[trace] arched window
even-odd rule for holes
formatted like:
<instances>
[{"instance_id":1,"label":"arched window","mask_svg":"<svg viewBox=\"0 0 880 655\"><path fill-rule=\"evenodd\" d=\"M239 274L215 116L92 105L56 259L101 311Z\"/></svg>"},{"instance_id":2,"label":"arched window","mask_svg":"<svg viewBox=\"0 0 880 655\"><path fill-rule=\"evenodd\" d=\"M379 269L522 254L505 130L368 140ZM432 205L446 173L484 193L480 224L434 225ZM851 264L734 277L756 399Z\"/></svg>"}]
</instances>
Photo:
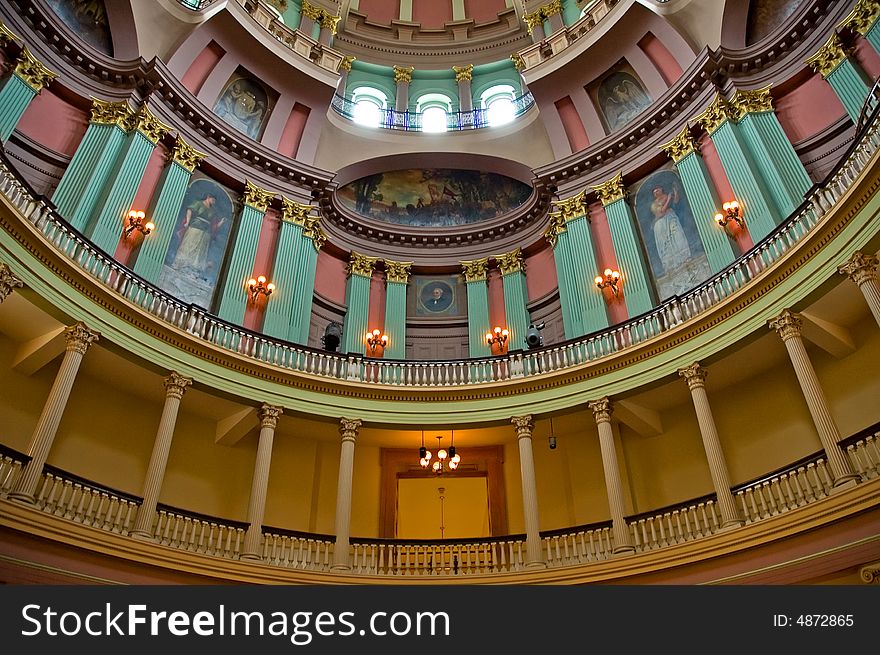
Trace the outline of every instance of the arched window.
<instances>
[{"instance_id":1,"label":"arched window","mask_svg":"<svg viewBox=\"0 0 880 655\"><path fill-rule=\"evenodd\" d=\"M370 87L357 87L352 91L351 98L353 104L352 119L356 124L369 127L378 127L381 123L383 110L387 109L388 102L385 93L377 89Z\"/></svg>"},{"instance_id":2,"label":"arched window","mask_svg":"<svg viewBox=\"0 0 880 655\"><path fill-rule=\"evenodd\" d=\"M416 111L422 114L422 132L438 133L447 131L448 114L452 109L452 100L447 96L440 93L431 93L420 96L417 100Z\"/></svg>"},{"instance_id":3,"label":"arched window","mask_svg":"<svg viewBox=\"0 0 880 655\"><path fill-rule=\"evenodd\" d=\"M513 121L515 117L515 112L514 101L516 97L514 87L508 84L503 84L490 87L483 92L480 97L481 106L486 110L487 121L490 126L494 126L503 125Z\"/></svg>"}]
</instances>

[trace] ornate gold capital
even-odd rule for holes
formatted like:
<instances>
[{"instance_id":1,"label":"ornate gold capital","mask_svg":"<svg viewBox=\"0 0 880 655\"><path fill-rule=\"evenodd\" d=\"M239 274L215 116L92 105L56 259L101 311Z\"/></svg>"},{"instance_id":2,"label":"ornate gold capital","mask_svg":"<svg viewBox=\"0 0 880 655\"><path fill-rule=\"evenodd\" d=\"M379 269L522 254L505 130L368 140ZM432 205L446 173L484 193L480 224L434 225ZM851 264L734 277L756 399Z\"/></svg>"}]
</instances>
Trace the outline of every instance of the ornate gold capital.
<instances>
[{"instance_id":1,"label":"ornate gold capital","mask_svg":"<svg viewBox=\"0 0 880 655\"><path fill-rule=\"evenodd\" d=\"M100 336L99 332L89 329L84 323L80 322L68 327L64 331L66 342L66 350L77 352L82 355L85 355L91 344L98 340Z\"/></svg>"},{"instance_id":2,"label":"ornate gold capital","mask_svg":"<svg viewBox=\"0 0 880 655\"><path fill-rule=\"evenodd\" d=\"M304 204L298 203L283 196L282 201L282 212L281 217L283 221L304 227L312 211L315 207L309 204Z\"/></svg>"},{"instance_id":3,"label":"ornate gold capital","mask_svg":"<svg viewBox=\"0 0 880 655\"><path fill-rule=\"evenodd\" d=\"M541 11L546 18L562 12L562 0L552 0L551 2L541 7Z\"/></svg>"},{"instance_id":4,"label":"ornate gold capital","mask_svg":"<svg viewBox=\"0 0 880 655\"><path fill-rule=\"evenodd\" d=\"M468 261L461 261L460 263L467 282L484 281L487 279L488 265L488 258L483 258L483 259Z\"/></svg>"},{"instance_id":5,"label":"ornate gold capital","mask_svg":"<svg viewBox=\"0 0 880 655\"><path fill-rule=\"evenodd\" d=\"M695 152L699 154L699 144L695 141L690 132L690 128L686 125L683 129L682 132L669 142L661 146L660 149L665 151L676 164L688 155Z\"/></svg>"},{"instance_id":6,"label":"ornate gold capital","mask_svg":"<svg viewBox=\"0 0 880 655\"><path fill-rule=\"evenodd\" d=\"M801 333L802 320L799 314L790 311L786 309L778 316L768 322L768 326L772 329L776 330L780 337L785 341L791 338L800 337Z\"/></svg>"},{"instance_id":7,"label":"ornate gold capital","mask_svg":"<svg viewBox=\"0 0 880 655\"><path fill-rule=\"evenodd\" d=\"M603 205L606 206L616 201L624 198L626 194L626 190L622 181L622 171L612 179L602 184L592 187L597 193Z\"/></svg>"},{"instance_id":8,"label":"ornate gold capital","mask_svg":"<svg viewBox=\"0 0 880 655\"><path fill-rule=\"evenodd\" d=\"M877 280L878 257L857 251L853 255L846 263L838 267L838 272L843 275L847 275L859 286L872 280Z\"/></svg>"},{"instance_id":9,"label":"ornate gold capital","mask_svg":"<svg viewBox=\"0 0 880 655\"><path fill-rule=\"evenodd\" d=\"M356 60L356 56L345 55L342 59L339 65L339 71L351 71L353 63Z\"/></svg>"},{"instance_id":10,"label":"ornate gold capital","mask_svg":"<svg viewBox=\"0 0 880 655\"><path fill-rule=\"evenodd\" d=\"M462 67L456 66L452 66L455 76L456 82L468 81L472 80L474 65L472 64L468 64Z\"/></svg>"},{"instance_id":11,"label":"ornate gold capital","mask_svg":"<svg viewBox=\"0 0 880 655\"><path fill-rule=\"evenodd\" d=\"M133 117L135 114L126 101L116 102L107 102L96 98L92 98L92 109L90 122L98 124L102 124L115 125L124 131L128 131Z\"/></svg>"},{"instance_id":12,"label":"ornate gold capital","mask_svg":"<svg viewBox=\"0 0 880 655\"><path fill-rule=\"evenodd\" d=\"M332 15L324 13L319 17L318 21L321 27L330 30L334 36L337 32L337 25L341 17L338 15Z\"/></svg>"},{"instance_id":13,"label":"ornate gold capital","mask_svg":"<svg viewBox=\"0 0 880 655\"><path fill-rule=\"evenodd\" d=\"M12 293L14 289L23 287L23 281L14 275L8 265L4 263L0 263L0 304Z\"/></svg>"},{"instance_id":14,"label":"ornate gold capital","mask_svg":"<svg viewBox=\"0 0 880 655\"><path fill-rule=\"evenodd\" d=\"M187 170L192 173L207 156L207 154L198 151L187 143L178 135L172 153L172 160Z\"/></svg>"},{"instance_id":15,"label":"ornate gold capital","mask_svg":"<svg viewBox=\"0 0 880 655\"><path fill-rule=\"evenodd\" d=\"M411 83L414 67L403 67L395 65L393 66L394 76L394 80L396 84L407 83Z\"/></svg>"},{"instance_id":16,"label":"ornate gold capital","mask_svg":"<svg viewBox=\"0 0 880 655\"><path fill-rule=\"evenodd\" d=\"M339 431L343 442L348 441L355 442L358 436L359 428L362 424L362 420L358 419L340 418Z\"/></svg>"},{"instance_id":17,"label":"ornate gold capital","mask_svg":"<svg viewBox=\"0 0 880 655\"><path fill-rule=\"evenodd\" d=\"M589 207L586 201L586 189L580 193L565 199L553 201L552 203L561 215L565 222L569 222L581 217L585 217L589 219Z\"/></svg>"},{"instance_id":18,"label":"ornate gold capital","mask_svg":"<svg viewBox=\"0 0 880 655\"><path fill-rule=\"evenodd\" d=\"M259 409L258 414L260 420L261 428L269 428L273 430L277 427L278 418L283 414L283 408L264 403Z\"/></svg>"},{"instance_id":19,"label":"ornate gold capital","mask_svg":"<svg viewBox=\"0 0 880 655\"><path fill-rule=\"evenodd\" d=\"M706 378L708 374L707 370L700 366L698 362L686 367L678 370L679 375L685 378L688 384L690 390L704 387Z\"/></svg>"},{"instance_id":20,"label":"ornate gold capital","mask_svg":"<svg viewBox=\"0 0 880 655\"><path fill-rule=\"evenodd\" d=\"M0 43L5 44L12 42L19 40L18 39L17 35L10 31L6 25L0 22Z\"/></svg>"},{"instance_id":21,"label":"ornate gold capital","mask_svg":"<svg viewBox=\"0 0 880 655\"><path fill-rule=\"evenodd\" d=\"M880 3L876 0L860 0L852 11L839 25L840 28L848 28L864 37L880 16Z\"/></svg>"},{"instance_id":22,"label":"ornate gold capital","mask_svg":"<svg viewBox=\"0 0 880 655\"><path fill-rule=\"evenodd\" d=\"M518 248L510 252L495 256L496 259L503 275L523 270L524 266L524 262L521 248Z\"/></svg>"},{"instance_id":23,"label":"ornate gold capital","mask_svg":"<svg viewBox=\"0 0 880 655\"><path fill-rule=\"evenodd\" d=\"M386 276L388 282L394 282L406 284L408 283L413 262L398 262L385 260Z\"/></svg>"},{"instance_id":24,"label":"ornate gold capital","mask_svg":"<svg viewBox=\"0 0 880 655\"><path fill-rule=\"evenodd\" d=\"M696 118L697 122L702 124L708 133L711 134L715 131L727 120L736 118L735 113L731 107L729 102L720 94L716 94L716 97L703 113Z\"/></svg>"},{"instance_id":25,"label":"ornate gold capital","mask_svg":"<svg viewBox=\"0 0 880 655\"><path fill-rule=\"evenodd\" d=\"M363 255L352 251L348 265L347 270L349 276L356 275L369 278L372 276L373 270L378 258Z\"/></svg>"},{"instance_id":26,"label":"ornate gold capital","mask_svg":"<svg viewBox=\"0 0 880 655\"><path fill-rule=\"evenodd\" d=\"M263 189L246 180L246 187L243 199L244 203L261 212L265 213L268 209L269 204L274 197L274 192Z\"/></svg>"},{"instance_id":27,"label":"ornate gold capital","mask_svg":"<svg viewBox=\"0 0 880 655\"><path fill-rule=\"evenodd\" d=\"M313 4L307 0L303 0L301 7L301 16L305 17L317 22L325 11L322 8Z\"/></svg>"},{"instance_id":28,"label":"ornate gold capital","mask_svg":"<svg viewBox=\"0 0 880 655\"><path fill-rule=\"evenodd\" d=\"M833 32L828 40L820 49L817 53L807 59L805 63L824 78L834 71L839 64L847 58L848 54L841 41L837 33Z\"/></svg>"},{"instance_id":29,"label":"ornate gold capital","mask_svg":"<svg viewBox=\"0 0 880 655\"><path fill-rule=\"evenodd\" d=\"M27 47L24 47L17 61L14 73L33 89L39 93L44 87L48 86L51 81L58 75L50 70L34 57Z\"/></svg>"},{"instance_id":30,"label":"ornate gold capital","mask_svg":"<svg viewBox=\"0 0 880 655\"><path fill-rule=\"evenodd\" d=\"M311 216L306 218L306 221L303 230L304 237L311 239L316 252L319 252L322 246L327 242L328 238L326 234L320 226L319 218Z\"/></svg>"},{"instance_id":31,"label":"ornate gold capital","mask_svg":"<svg viewBox=\"0 0 880 655\"><path fill-rule=\"evenodd\" d=\"M158 143L171 128L160 121L155 117L145 104L137 114L134 124L134 128L154 144Z\"/></svg>"},{"instance_id":32,"label":"ornate gold capital","mask_svg":"<svg viewBox=\"0 0 880 655\"><path fill-rule=\"evenodd\" d=\"M526 66L523 57L518 53L514 53L509 56L512 62L517 71L521 71L525 69Z\"/></svg>"},{"instance_id":33,"label":"ornate gold capital","mask_svg":"<svg viewBox=\"0 0 880 655\"><path fill-rule=\"evenodd\" d=\"M523 20L526 24L529 30L530 31L538 27L543 25L545 18L541 10L539 10L523 16Z\"/></svg>"},{"instance_id":34,"label":"ornate gold capital","mask_svg":"<svg viewBox=\"0 0 880 655\"><path fill-rule=\"evenodd\" d=\"M610 400L607 396L598 400L588 402L588 406L592 413L597 424L605 422L610 423L613 411L613 407Z\"/></svg>"},{"instance_id":35,"label":"ornate gold capital","mask_svg":"<svg viewBox=\"0 0 880 655\"><path fill-rule=\"evenodd\" d=\"M545 229L544 236L549 243L554 249L558 241L558 236L566 231L566 222L562 212L552 212L548 213L549 221L548 227Z\"/></svg>"},{"instance_id":36,"label":"ornate gold capital","mask_svg":"<svg viewBox=\"0 0 880 655\"><path fill-rule=\"evenodd\" d=\"M193 380L180 375L176 372L172 372L164 380L164 385L166 392L166 398L175 398L179 400L183 397L187 387L192 385Z\"/></svg>"},{"instance_id":37,"label":"ornate gold capital","mask_svg":"<svg viewBox=\"0 0 880 655\"><path fill-rule=\"evenodd\" d=\"M731 101L732 108L736 115L736 121L741 120L746 114L753 113L771 112L774 110L773 103L773 99L771 95L771 84L763 88L749 91L737 91Z\"/></svg>"},{"instance_id":38,"label":"ornate gold capital","mask_svg":"<svg viewBox=\"0 0 880 655\"><path fill-rule=\"evenodd\" d=\"M532 416L530 415L524 415L526 416L512 417L511 422L515 427L517 439L531 438L534 426Z\"/></svg>"}]
</instances>

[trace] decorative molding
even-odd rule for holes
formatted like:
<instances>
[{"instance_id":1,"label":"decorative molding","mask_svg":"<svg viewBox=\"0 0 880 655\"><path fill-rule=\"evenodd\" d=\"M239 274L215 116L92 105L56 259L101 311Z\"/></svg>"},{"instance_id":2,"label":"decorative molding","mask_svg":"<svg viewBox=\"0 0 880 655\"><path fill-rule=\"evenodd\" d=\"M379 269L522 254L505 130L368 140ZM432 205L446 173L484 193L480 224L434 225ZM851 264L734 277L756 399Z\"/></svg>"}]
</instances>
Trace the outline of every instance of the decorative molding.
<instances>
[{"instance_id":1,"label":"decorative molding","mask_svg":"<svg viewBox=\"0 0 880 655\"><path fill-rule=\"evenodd\" d=\"M396 65L393 66L394 76L394 81L396 84L407 83L411 82L414 70L414 66L404 67Z\"/></svg>"},{"instance_id":2,"label":"decorative molding","mask_svg":"<svg viewBox=\"0 0 880 655\"><path fill-rule=\"evenodd\" d=\"M413 262L400 262L385 260L386 276L388 282L393 282L407 284L409 280L411 269Z\"/></svg>"},{"instance_id":3,"label":"decorative molding","mask_svg":"<svg viewBox=\"0 0 880 655\"><path fill-rule=\"evenodd\" d=\"M611 401L607 396L595 401L591 401L587 403L594 416L596 423L599 424L605 422L610 423L613 410L613 406Z\"/></svg>"},{"instance_id":4,"label":"decorative molding","mask_svg":"<svg viewBox=\"0 0 880 655\"><path fill-rule=\"evenodd\" d=\"M472 64L468 64L465 66L460 67L458 66L452 66L452 70L454 71L455 75L455 79L457 83L464 81L472 81L474 65Z\"/></svg>"},{"instance_id":5,"label":"decorative molding","mask_svg":"<svg viewBox=\"0 0 880 655\"><path fill-rule=\"evenodd\" d=\"M188 144L178 134L172 153L172 160L187 170L192 173L208 155L197 150Z\"/></svg>"},{"instance_id":6,"label":"decorative molding","mask_svg":"<svg viewBox=\"0 0 880 655\"><path fill-rule=\"evenodd\" d=\"M11 31L8 28L4 23L0 22L0 44L4 45L19 40L19 37Z\"/></svg>"},{"instance_id":7,"label":"decorative molding","mask_svg":"<svg viewBox=\"0 0 880 655\"><path fill-rule=\"evenodd\" d=\"M353 63L357 59L355 56L347 55L343 57L340 63L339 68L340 71L351 71Z\"/></svg>"},{"instance_id":8,"label":"decorative molding","mask_svg":"<svg viewBox=\"0 0 880 655\"><path fill-rule=\"evenodd\" d=\"M562 212L551 212L548 214L549 220L549 224L545 231L543 236L550 244L554 249L558 241L558 236L566 231L566 222Z\"/></svg>"},{"instance_id":9,"label":"decorative molding","mask_svg":"<svg viewBox=\"0 0 880 655\"><path fill-rule=\"evenodd\" d=\"M465 276L467 283L486 280L488 271L488 257L476 260L468 261L461 261L462 270Z\"/></svg>"},{"instance_id":10,"label":"decorative molding","mask_svg":"<svg viewBox=\"0 0 880 655\"><path fill-rule=\"evenodd\" d=\"M524 262L521 248L516 248L515 250L499 255L495 256L503 276L511 273L521 271L524 269Z\"/></svg>"},{"instance_id":11,"label":"decorative molding","mask_svg":"<svg viewBox=\"0 0 880 655\"><path fill-rule=\"evenodd\" d=\"M92 108L90 122L100 124L115 125L124 131L128 131L135 113L131 108L126 101L114 102L104 101L96 98L92 98Z\"/></svg>"},{"instance_id":12,"label":"decorative molding","mask_svg":"<svg viewBox=\"0 0 880 655\"><path fill-rule=\"evenodd\" d=\"M856 251L848 261L838 267L838 274L847 275L858 287L873 280L877 280L877 273L879 258L875 255L871 255Z\"/></svg>"},{"instance_id":13,"label":"decorative molding","mask_svg":"<svg viewBox=\"0 0 880 655\"><path fill-rule=\"evenodd\" d=\"M187 388L193 383L193 379L182 376L175 372L171 372L164 380L164 385L166 392L166 398L175 398L179 400L182 398Z\"/></svg>"},{"instance_id":14,"label":"decorative molding","mask_svg":"<svg viewBox=\"0 0 880 655\"><path fill-rule=\"evenodd\" d=\"M523 415L525 416L512 417L511 422L515 427L518 440L526 438L531 439L534 427L533 417L530 415Z\"/></svg>"},{"instance_id":15,"label":"decorative molding","mask_svg":"<svg viewBox=\"0 0 880 655\"><path fill-rule=\"evenodd\" d=\"M358 436L360 426L362 425L361 419L340 418L339 431L343 441L350 441L355 442Z\"/></svg>"},{"instance_id":16,"label":"decorative molding","mask_svg":"<svg viewBox=\"0 0 880 655\"><path fill-rule=\"evenodd\" d=\"M695 362L695 363L687 367L678 370L679 375L686 379L689 389L692 390L705 387L705 381L708 374L708 371L699 364L699 362Z\"/></svg>"},{"instance_id":17,"label":"decorative molding","mask_svg":"<svg viewBox=\"0 0 880 655\"><path fill-rule=\"evenodd\" d=\"M802 320L800 315L789 310L785 309L776 317L768 321L768 326L772 329L776 330L783 341L796 337L801 337Z\"/></svg>"},{"instance_id":18,"label":"decorative molding","mask_svg":"<svg viewBox=\"0 0 880 655\"><path fill-rule=\"evenodd\" d=\"M269 428L273 430L277 427L278 418L283 414L283 408L265 403L263 403L258 411L261 428Z\"/></svg>"},{"instance_id":19,"label":"decorative molding","mask_svg":"<svg viewBox=\"0 0 880 655\"><path fill-rule=\"evenodd\" d=\"M753 113L774 112L773 100L771 93L771 89L772 85L768 85L764 88L747 91L737 90L730 102L737 119L735 120L740 121L746 114Z\"/></svg>"},{"instance_id":20,"label":"decorative molding","mask_svg":"<svg viewBox=\"0 0 880 655\"><path fill-rule=\"evenodd\" d=\"M526 66L525 62L522 56L518 53L514 53L509 56L512 62L517 71L523 71Z\"/></svg>"},{"instance_id":21,"label":"decorative molding","mask_svg":"<svg viewBox=\"0 0 880 655\"><path fill-rule=\"evenodd\" d=\"M281 215L282 221L290 223L304 227L312 211L319 209L309 204L302 204L282 196L282 211Z\"/></svg>"},{"instance_id":22,"label":"decorative molding","mask_svg":"<svg viewBox=\"0 0 880 655\"><path fill-rule=\"evenodd\" d=\"M4 263L0 263L0 304L17 288L21 288L24 286L23 281L14 275L8 265Z\"/></svg>"},{"instance_id":23,"label":"decorative molding","mask_svg":"<svg viewBox=\"0 0 880 655\"><path fill-rule=\"evenodd\" d=\"M716 131L723 123L729 119L735 120L736 116L735 112L728 101L720 94L716 94L716 96L712 103L695 119L698 123L702 124L704 128L710 135Z\"/></svg>"},{"instance_id":24,"label":"decorative molding","mask_svg":"<svg viewBox=\"0 0 880 655\"><path fill-rule=\"evenodd\" d=\"M836 69L837 66L849 56L849 52L843 45L837 33L834 32L816 54L808 58L805 63L824 78Z\"/></svg>"},{"instance_id":25,"label":"decorative molding","mask_svg":"<svg viewBox=\"0 0 880 655\"><path fill-rule=\"evenodd\" d=\"M608 181L596 186L592 187L596 192L603 205L606 206L625 198L626 192L622 179L622 170L618 175Z\"/></svg>"},{"instance_id":26,"label":"decorative molding","mask_svg":"<svg viewBox=\"0 0 880 655\"><path fill-rule=\"evenodd\" d=\"M137 114L134 123L134 128L155 145L164 137L164 135L171 131L171 127L158 120L152 113L145 104Z\"/></svg>"},{"instance_id":27,"label":"decorative molding","mask_svg":"<svg viewBox=\"0 0 880 655\"><path fill-rule=\"evenodd\" d=\"M317 253L328 240L328 237L321 227L319 217L310 216L306 218L303 228L303 236L312 240L313 247L314 247Z\"/></svg>"},{"instance_id":28,"label":"decorative molding","mask_svg":"<svg viewBox=\"0 0 880 655\"><path fill-rule=\"evenodd\" d=\"M690 131L690 127L686 125L681 132L672 140L660 147L676 164L690 154L695 152L700 154L699 144L693 137Z\"/></svg>"},{"instance_id":29,"label":"decorative molding","mask_svg":"<svg viewBox=\"0 0 880 655\"><path fill-rule=\"evenodd\" d=\"M880 584L880 561L862 566L859 570L859 577L861 581L867 584L872 584L876 585Z\"/></svg>"},{"instance_id":30,"label":"decorative molding","mask_svg":"<svg viewBox=\"0 0 880 655\"><path fill-rule=\"evenodd\" d=\"M38 93L45 87L49 85L51 81L57 78L57 74L50 70L32 55L28 48L24 47L20 54L13 72L33 89Z\"/></svg>"},{"instance_id":31,"label":"decorative molding","mask_svg":"<svg viewBox=\"0 0 880 655\"><path fill-rule=\"evenodd\" d=\"M347 270L348 276L357 275L368 278L372 277L373 270L378 258L360 254L352 251L350 255L350 259L348 263Z\"/></svg>"},{"instance_id":32,"label":"decorative molding","mask_svg":"<svg viewBox=\"0 0 880 655\"><path fill-rule=\"evenodd\" d=\"M263 189L246 180L245 185L245 192L243 198L244 205L248 205L261 212L265 213L268 209L269 204L275 196L274 192Z\"/></svg>"},{"instance_id":33,"label":"decorative molding","mask_svg":"<svg viewBox=\"0 0 880 655\"><path fill-rule=\"evenodd\" d=\"M838 28L847 28L856 33L865 36L875 23L880 15L880 3L876 0L859 0L850 14L839 24Z\"/></svg>"},{"instance_id":34,"label":"decorative molding","mask_svg":"<svg viewBox=\"0 0 880 655\"><path fill-rule=\"evenodd\" d=\"M66 342L66 350L77 352L82 355L85 355L91 345L100 338L100 333L94 330L89 329L83 322L78 322L72 326L66 327L64 331Z\"/></svg>"}]
</instances>

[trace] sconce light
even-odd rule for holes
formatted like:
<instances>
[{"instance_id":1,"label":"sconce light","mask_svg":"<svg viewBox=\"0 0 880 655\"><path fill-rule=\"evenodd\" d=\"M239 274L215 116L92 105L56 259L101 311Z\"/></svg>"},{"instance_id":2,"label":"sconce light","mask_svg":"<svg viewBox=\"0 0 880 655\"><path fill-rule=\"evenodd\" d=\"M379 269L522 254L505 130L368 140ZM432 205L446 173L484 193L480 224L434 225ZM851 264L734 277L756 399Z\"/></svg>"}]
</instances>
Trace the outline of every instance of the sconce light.
<instances>
[{"instance_id":1,"label":"sconce light","mask_svg":"<svg viewBox=\"0 0 880 655\"><path fill-rule=\"evenodd\" d=\"M132 232L136 230L147 236L155 227L154 223L150 221L145 222L145 212L138 210L131 210L128 214L128 221L129 225L124 229L124 238L128 239Z\"/></svg>"},{"instance_id":2,"label":"sconce light","mask_svg":"<svg viewBox=\"0 0 880 655\"><path fill-rule=\"evenodd\" d=\"M741 229L745 227L738 201L732 201L730 202L726 202L722 205L723 213L717 213L715 216L715 221L723 228L727 230L727 225L732 221L736 223L739 227Z\"/></svg>"},{"instance_id":3,"label":"sconce light","mask_svg":"<svg viewBox=\"0 0 880 655\"><path fill-rule=\"evenodd\" d=\"M260 294L264 294L267 298L272 294L275 289L275 285L271 283L267 283L267 278L261 275L254 279L252 278L247 281L247 285L251 298L252 302L256 302Z\"/></svg>"},{"instance_id":4,"label":"sconce light","mask_svg":"<svg viewBox=\"0 0 880 655\"><path fill-rule=\"evenodd\" d=\"M385 348L388 343L388 336L381 333L379 329L375 329L371 332L366 332L365 339L372 353L378 346Z\"/></svg>"},{"instance_id":5,"label":"sconce light","mask_svg":"<svg viewBox=\"0 0 880 655\"><path fill-rule=\"evenodd\" d=\"M490 347L497 343L502 349L509 336L509 330L496 326L492 332L487 332L486 337L487 343Z\"/></svg>"},{"instance_id":6,"label":"sconce light","mask_svg":"<svg viewBox=\"0 0 880 655\"><path fill-rule=\"evenodd\" d=\"M601 290L606 287L610 287L615 297L619 295L619 284L621 277L621 275L619 271L606 268L603 273L603 275L597 276L594 280L597 287Z\"/></svg>"}]
</instances>

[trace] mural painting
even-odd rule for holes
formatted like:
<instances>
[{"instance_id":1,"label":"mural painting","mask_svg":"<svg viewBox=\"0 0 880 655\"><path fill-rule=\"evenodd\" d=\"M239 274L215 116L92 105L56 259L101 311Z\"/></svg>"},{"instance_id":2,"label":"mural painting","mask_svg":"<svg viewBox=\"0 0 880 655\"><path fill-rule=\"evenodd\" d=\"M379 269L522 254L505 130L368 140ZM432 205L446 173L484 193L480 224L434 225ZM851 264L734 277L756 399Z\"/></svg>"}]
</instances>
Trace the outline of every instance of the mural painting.
<instances>
[{"instance_id":1,"label":"mural painting","mask_svg":"<svg viewBox=\"0 0 880 655\"><path fill-rule=\"evenodd\" d=\"M410 302L410 308L407 315L419 317L441 317L462 316L466 314L466 300L465 291L461 284L460 277L456 275L436 277L412 277L411 292L407 295Z\"/></svg>"},{"instance_id":2,"label":"mural painting","mask_svg":"<svg viewBox=\"0 0 880 655\"><path fill-rule=\"evenodd\" d=\"M640 78L625 60L621 60L600 78L588 85L587 92L596 107L607 133L613 132L627 124L651 104L652 100Z\"/></svg>"},{"instance_id":3,"label":"mural painting","mask_svg":"<svg viewBox=\"0 0 880 655\"><path fill-rule=\"evenodd\" d=\"M648 261L660 300L686 292L711 277L712 273L678 174L670 165L650 175L634 187L633 195L638 226L648 257Z\"/></svg>"},{"instance_id":4,"label":"mural painting","mask_svg":"<svg viewBox=\"0 0 880 655\"><path fill-rule=\"evenodd\" d=\"M210 309L231 231L236 204L229 192L213 180L202 177L192 180L185 196L175 225L174 232L159 280L158 286L182 301Z\"/></svg>"},{"instance_id":5,"label":"mural painting","mask_svg":"<svg viewBox=\"0 0 880 655\"><path fill-rule=\"evenodd\" d=\"M99 51L109 56L113 56L112 40L104 0L47 0L48 5L59 18L75 33L87 43Z\"/></svg>"},{"instance_id":6,"label":"mural painting","mask_svg":"<svg viewBox=\"0 0 880 655\"><path fill-rule=\"evenodd\" d=\"M270 112L276 98L258 81L239 69L230 79L217 101L213 109L215 114L231 126L255 140L259 140L263 133Z\"/></svg>"},{"instance_id":7,"label":"mural painting","mask_svg":"<svg viewBox=\"0 0 880 655\"><path fill-rule=\"evenodd\" d=\"M522 205L530 196L532 191L528 185L503 175L471 170L431 169L410 169L374 174L347 184L336 192L342 205L363 216L390 223L412 226L435 227L464 225L490 219L507 213Z\"/></svg>"}]
</instances>

